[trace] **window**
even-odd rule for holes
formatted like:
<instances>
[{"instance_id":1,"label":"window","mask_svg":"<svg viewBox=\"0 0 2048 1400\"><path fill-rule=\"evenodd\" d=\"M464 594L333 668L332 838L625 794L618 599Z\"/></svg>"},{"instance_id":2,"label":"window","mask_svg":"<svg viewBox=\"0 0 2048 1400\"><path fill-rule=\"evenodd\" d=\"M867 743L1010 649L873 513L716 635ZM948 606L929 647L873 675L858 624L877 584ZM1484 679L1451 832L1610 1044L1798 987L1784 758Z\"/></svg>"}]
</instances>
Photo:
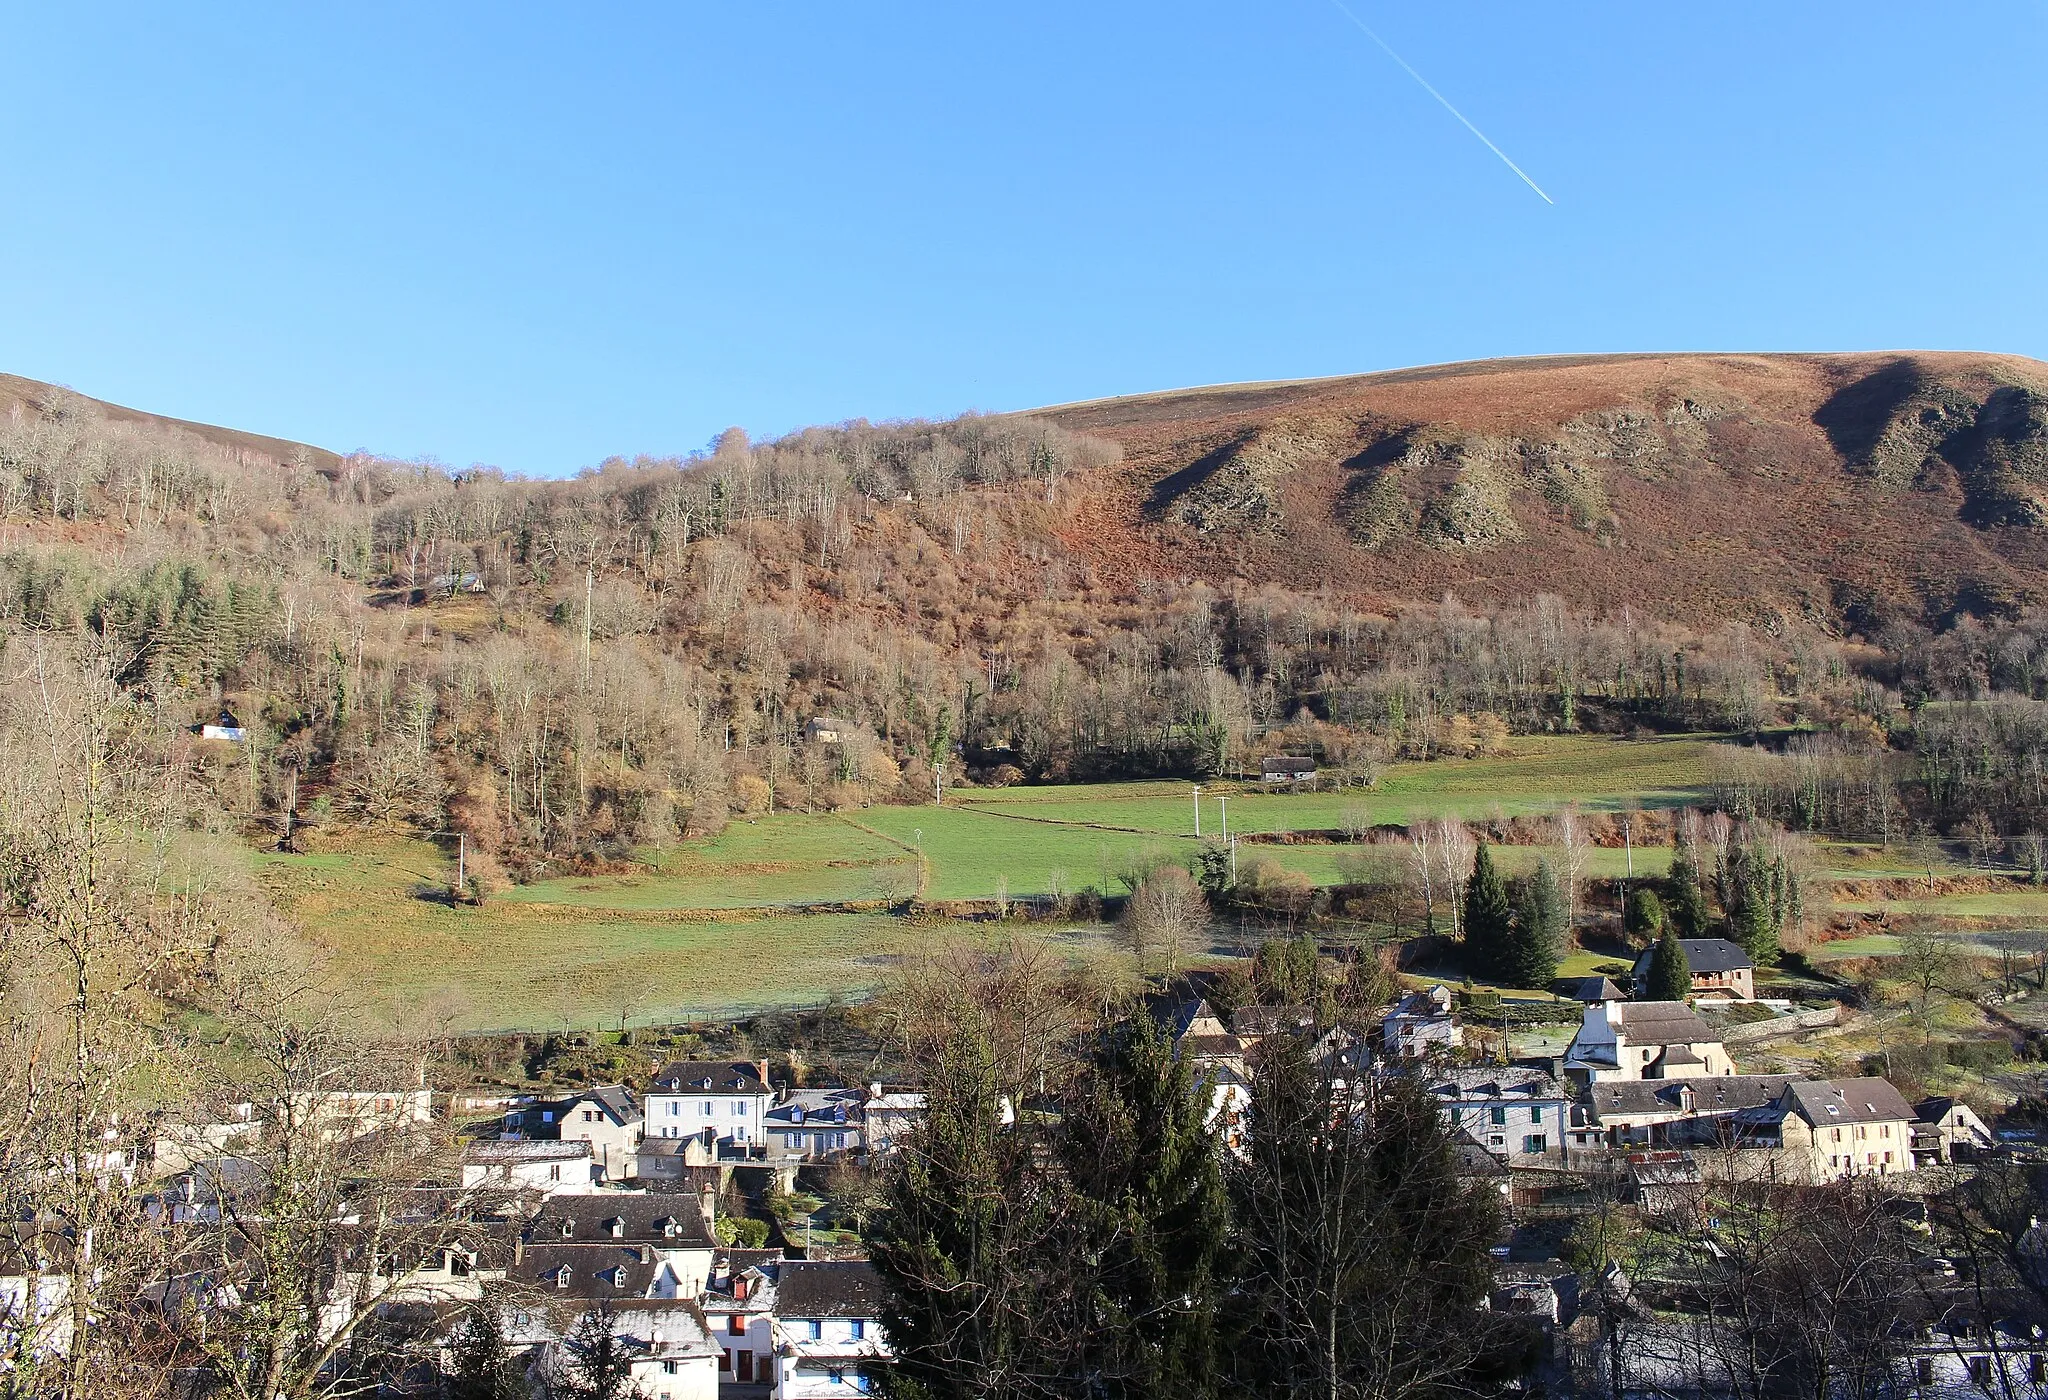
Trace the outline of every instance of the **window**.
<instances>
[{"instance_id":1,"label":"window","mask_svg":"<svg viewBox=\"0 0 2048 1400\"><path fill-rule=\"evenodd\" d=\"M541 1121L545 1124L552 1124L555 1120L554 1110L543 1110L541 1114Z\"/></svg>"},{"instance_id":2,"label":"window","mask_svg":"<svg viewBox=\"0 0 2048 1400\"><path fill-rule=\"evenodd\" d=\"M853 1319L850 1323L850 1335L852 1340L858 1341L864 1339L865 1333L865 1321L861 1319Z\"/></svg>"},{"instance_id":3,"label":"window","mask_svg":"<svg viewBox=\"0 0 2048 1400\"><path fill-rule=\"evenodd\" d=\"M827 1370L828 1377L831 1383L844 1385L845 1381L844 1369L839 1367L832 1367Z\"/></svg>"},{"instance_id":4,"label":"window","mask_svg":"<svg viewBox=\"0 0 2048 1400\"><path fill-rule=\"evenodd\" d=\"M735 1117L740 1117L745 1116L747 1111L745 1103L739 1100L735 1100L731 1105L731 1114Z\"/></svg>"},{"instance_id":5,"label":"window","mask_svg":"<svg viewBox=\"0 0 2048 1400\"><path fill-rule=\"evenodd\" d=\"M594 1122L598 1121L598 1113L594 1110L587 1109L583 1111L582 1118L584 1122Z\"/></svg>"},{"instance_id":6,"label":"window","mask_svg":"<svg viewBox=\"0 0 2048 1400\"><path fill-rule=\"evenodd\" d=\"M549 1169L549 1179L552 1181L561 1181L561 1167L558 1165L551 1165Z\"/></svg>"},{"instance_id":7,"label":"window","mask_svg":"<svg viewBox=\"0 0 2048 1400\"><path fill-rule=\"evenodd\" d=\"M1532 1124L1541 1124L1543 1120L1543 1111L1542 1106L1538 1105L1531 1108L1531 1118L1530 1120Z\"/></svg>"},{"instance_id":8,"label":"window","mask_svg":"<svg viewBox=\"0 0 2048 1400\"><path fill-rule=\"evenodd\" d=\"M1496 1126L1504 1126L1508 1120L1505 1107L1496 1106L1490 1109L1490 1122Z\"/></svg>"},{"instance_id":9,"label":"window","mask_svg":"<svg viewBox=\"0 0 2048 1400\"><path fill-rule=\"evenodd\" d=\"M822 1340L822 1319L809 1319L805 1321L806 1335L809 1340Z\"/></svg>"},{"instance_id":10,"label":"window","mask_svg":"<svg viewBox=\"0 0 2048 1400\"><path fill-rule=\"evenodd\" d=\"M747 1330L745 1315L735 1314L730 1316L728 1323L729 1334L733 1336L745 1337Z\"/></svg>"},{"instance_id":11,"label":"window","mask_svg":"<svg viewBox=\"0 0 2048 1400\"><path fill-rule=\"evenodd\" d=\"M1933 1360L1928 1357L1917 1358L1915 1369L1917 1382L1922 1385L1929 1385L1933 1383L1934 1377Z\"/></svg>"},{"instance_id":12,"label":"window","mask_svg":"<svg viewBox=\"0 0 2048 1400\"><path fill-rule=\"evenodd\" d=\"M803 1135L799 1132L788 1132L783 1135L785 1147L792 1150L801 1148Z\"/></svg>"},{"instance_id":13,"label":"window","mask_svg":"<svg viewBox=\"0 0 2048 1400\"><path fill-rule=\"evenodd\" d=\"M2029 1373L2031 1382L2037 1386L2048 1384L2048 1356L2037 1353L2031 1355L2029 1359Z\"/></svg>"},{"instance_id":14,"label":"window","mask_svg":"<svg viewBox=\"0 0 2048 1400\"><path fill-rule=\"evenodd\" d=\"M1990 1375L1989 1357L1981 1355L1968 1357L1968 1369L1971 1382L1979 1387L1988 1386Z\"/></svg>"},{"instance_id":15,"label":"window","mask_svg":"<svg viewBox=\"0 0 2048 1400\"><path fill-rule=\"evenodd\" d=\"M668 1116L678 1116L680 1109L680 1105L678 1101L672 1100L666 1102L666 1108Z\"/></svg>"},{"instance_id":16,"label":"window","mask_svg":"<svg viewBox=\"0 0 2048 1400\"><path fill-rule=\"evenodd\" d=\"M678 1373L678 1363L673 1360L665 1360L662 1364L662 1370L664 1375L674 1375Z\"/></svg>"},{"instance_id":17,"label":"window","mask_svg":"<svg viewBox=\"0 0 2048 1400\"><path fill-rule=\"evenodd\" d=\"M1541 1154L1547 1151L1547 1134L1531 1134L1524 1137L1522 1149L1524 1153L1533 1154Z\"/></svg>"},{"instance_id":18,"label":"window","mask_svg":"<svg viewBox=\"0 0 2048 1400\"><path fill-rule=\"evenodd\" d=\"M713 1115L715 1110L715 1104L710 1101L705 1101L700 1104L700 1116L708 1117Z\"/></svg>"}]
</instances>

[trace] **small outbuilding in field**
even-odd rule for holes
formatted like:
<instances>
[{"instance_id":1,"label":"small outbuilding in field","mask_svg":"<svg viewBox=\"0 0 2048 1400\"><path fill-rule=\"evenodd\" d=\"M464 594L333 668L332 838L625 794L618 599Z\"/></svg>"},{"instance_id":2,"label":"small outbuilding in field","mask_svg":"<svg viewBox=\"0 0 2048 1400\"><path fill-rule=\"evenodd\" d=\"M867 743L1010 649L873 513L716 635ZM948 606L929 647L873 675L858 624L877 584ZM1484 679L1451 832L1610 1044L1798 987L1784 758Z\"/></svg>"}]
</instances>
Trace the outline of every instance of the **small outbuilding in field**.
<instances>
[{"instance_id":1,"label":"small outbuilding in field","mask_svg":"<svg viewBox=\"0 0 2048 1400\"><path fill-rule=\"evenodd\" d=\"M1318 770L1314 759L1306 756L1290 756L1282 755L1267 757L1261 760L1261 780L1267 783L1285 784L1310 783L1316 779Z\"/></svg>"}]
</instances>

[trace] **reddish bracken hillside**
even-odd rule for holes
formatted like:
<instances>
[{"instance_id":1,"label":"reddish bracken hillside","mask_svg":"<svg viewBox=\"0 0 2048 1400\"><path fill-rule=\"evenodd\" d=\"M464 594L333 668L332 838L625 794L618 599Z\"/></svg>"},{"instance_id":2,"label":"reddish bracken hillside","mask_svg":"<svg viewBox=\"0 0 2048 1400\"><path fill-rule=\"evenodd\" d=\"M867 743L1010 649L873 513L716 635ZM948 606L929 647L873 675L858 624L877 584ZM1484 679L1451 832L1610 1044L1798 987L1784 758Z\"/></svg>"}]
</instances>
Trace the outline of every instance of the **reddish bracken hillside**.
<instances>
[{"instance_id":1,"label":"reddish bracken hillside","mask_svg":"<svg viewBox=\"0 0 2048 1400\"><path fill-rule=\"evenodd\" d=\"M2014 609L2048 600L2048 364L2018 357L1952 353L1844 355L1626 355L1478 362L1337 379L1190 390L1059 406L1038 415L1121 444L1125 463L1102 477L1065 537L1073 549L1105 565L1341 591L1392 601L1457 596L1491 602L1547 591L1596 608L1632 607L1671 616L1807 617L1829 627L1871 628L1898 614L1927 619Z\"/></svg>"}]
</instances>

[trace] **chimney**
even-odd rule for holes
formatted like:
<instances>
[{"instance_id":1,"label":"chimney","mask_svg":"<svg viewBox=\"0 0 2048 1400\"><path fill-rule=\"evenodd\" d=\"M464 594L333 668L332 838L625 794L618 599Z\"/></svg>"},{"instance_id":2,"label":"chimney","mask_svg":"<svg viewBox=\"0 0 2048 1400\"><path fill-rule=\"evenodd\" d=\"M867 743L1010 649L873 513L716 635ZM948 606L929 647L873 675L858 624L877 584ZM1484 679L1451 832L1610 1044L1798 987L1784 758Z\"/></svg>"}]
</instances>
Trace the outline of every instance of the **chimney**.
<instances>
[{"instance_id":1,"label":"chimney","mask_svg":"<svg viewBox=\"0 0 2048 1400\"><path fill-rule=\"evenodd\" d=\"M769 1064L765 1058L757 1062L756 1067L758 1074L764 1089L769 1089ZM770 1092L772 1098L772 1089Z\"/></svg>"},{"instance_id":2,"label":"chimney","mask_svg":"<svg viewBox=\"0 0 2048 1400\"><path fill-rule=\"evenodd\" d=\"M715 1238L716 1208L716 1191L707 1184L699 1191L699 1207L706 1232Z\"/></svg>"},{"instance_id":3,"label":"chimney","mask_svg":"<svg viewBox=\"0 0 2048 1400\"><path fill-rule=\"evenodd\" d=\"M514 1264L517 1265L523 1262L525 1243L524 1231L522 1231L515 1236L514 1245Z\"/></svg>"},{"instance_id":4,"label":"chimney","mask_svg":"<svg viewBox=\"0 0 2048 1400\"><path fill-rule=\"evenodd\" d=\"M878 1099L883 1096L883 1085L879 1082L873 1082L867 1086L870 1099Z\"/></svg>"}]
</instances>

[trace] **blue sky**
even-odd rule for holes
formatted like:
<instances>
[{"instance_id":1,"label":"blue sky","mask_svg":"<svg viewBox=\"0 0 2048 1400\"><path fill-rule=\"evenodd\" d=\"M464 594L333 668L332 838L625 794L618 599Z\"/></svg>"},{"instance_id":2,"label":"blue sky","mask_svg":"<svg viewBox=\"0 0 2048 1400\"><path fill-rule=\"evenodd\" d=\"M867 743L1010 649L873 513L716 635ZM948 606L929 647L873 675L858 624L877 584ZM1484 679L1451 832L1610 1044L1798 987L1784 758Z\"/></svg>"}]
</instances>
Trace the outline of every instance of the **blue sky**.
<instances>
[{"instance_id":1,"label":"blue sky","mask_svg":"<svg viewBox=\"0 0 2048 1400\"><path fill-rule=\"evenodd\" d=\"M1330 374L1493 355L1636 349L1979 348L2048 356L2047 4L1539 4L1347 2L1556 199L1547 206L1350 23L1331 0L798 4L16 6L8 16L0 114L0 368L140 407L319 443L555 475L615 454L685 452L732 423L769 435L806 423L993 410L1208 382Z\"/></svg>"}]
</instances>

